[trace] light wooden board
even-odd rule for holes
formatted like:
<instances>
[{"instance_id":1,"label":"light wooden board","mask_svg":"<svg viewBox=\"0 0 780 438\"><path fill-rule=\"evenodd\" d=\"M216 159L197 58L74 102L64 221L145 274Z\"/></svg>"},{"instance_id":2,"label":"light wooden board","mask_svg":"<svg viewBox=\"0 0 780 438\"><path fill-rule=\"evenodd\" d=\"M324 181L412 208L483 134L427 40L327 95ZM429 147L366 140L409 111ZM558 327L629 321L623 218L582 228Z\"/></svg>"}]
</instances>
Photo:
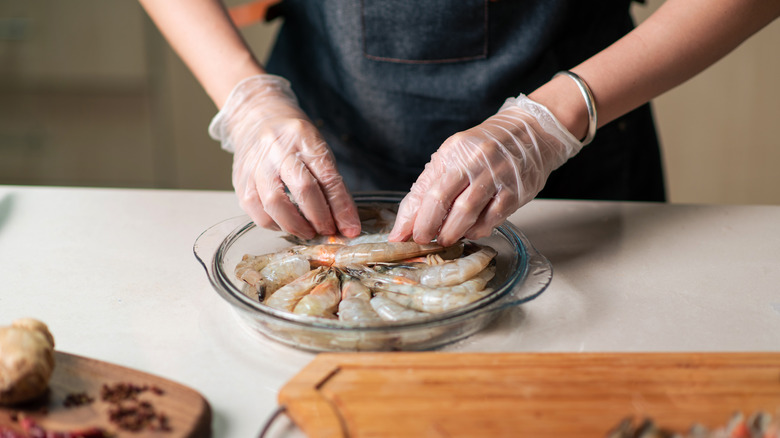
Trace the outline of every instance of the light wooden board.
<instances>
[{"instance_id":1,"label":"light wooden board","mask_svg":"<svg viewBox=\"0 0 780 438\"><path fill-rule=\"evenodd\" d=\"M747 415L759 411L780 416L780 353L604 353L598 354L536 353L361 353L321 354L281 389L278 399L295 423L310 437L479 437L603 437L623 419L630 417L638 421L651 417L661 427L685 433L695 422L710 428L723 427L734 413L740 411Z\"/></svg>"},{"instance_id":2,"label":"light wooden board","mask_svg":"<svg viewBox=\"0 0 780 438\"><path fill-rule=\"evenodd\" d=\"M24 414L49 431L66 431L97 427L115 433L115 438L132 437L163 437L167 438L188 437L198 438L211 436L211 410L207 401L196 390L157 376L109 363L57 351L55 355L55 369L50 381L48 393L36 401L20 406L6 407L0 405L0 426L20 431L20 424L12 420L12 415ZM137 397L152 403L156 411L164 413L170 426L170 431L154 431L132 432L117 429L109 420L110 403L101 400L101 390L104 385L112 386L119 383L125 383L141 386L158 387L161 391L160 395L147 390ZM92 403L76 407L65 407L64 402L68 394L85 393L94 399Z\"/></svg>"}]
</instances>

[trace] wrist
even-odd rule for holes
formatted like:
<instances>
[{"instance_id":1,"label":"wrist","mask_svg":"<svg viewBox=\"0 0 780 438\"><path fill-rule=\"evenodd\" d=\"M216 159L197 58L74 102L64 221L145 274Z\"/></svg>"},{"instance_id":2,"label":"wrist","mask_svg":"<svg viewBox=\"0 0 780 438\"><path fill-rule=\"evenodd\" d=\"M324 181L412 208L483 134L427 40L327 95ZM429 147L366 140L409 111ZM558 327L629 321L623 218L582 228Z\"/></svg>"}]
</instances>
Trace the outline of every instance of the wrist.
<instances>
[{"instance_id":1,"label":"wrist","mask_svg":"<svg viewBox=\"0 0 780 438\"><path fill-rule=\"evenodd\" d=\"M228 69L224 69L213 77L204 82L212 86L207 87L208 93L217 107L221 110L232 93L241 83L250 78L256 76L266 74L265 70L254 58L251 54L247 53L246 57L235 62L232 67Z\"/></svg>"},{"instance_id":2,"label":"wrist","mask_svg":"<svg viewBox=\"0 0 780 438\"><path fill-rule=\"evenodd\" d=\"M548 82L540 87L527 97L545 106L572 135L579 140L585 139L588 133L589 125L588 107L576 82L570 78L559 75L554 77Z\"/></svg>"}]
</instances>

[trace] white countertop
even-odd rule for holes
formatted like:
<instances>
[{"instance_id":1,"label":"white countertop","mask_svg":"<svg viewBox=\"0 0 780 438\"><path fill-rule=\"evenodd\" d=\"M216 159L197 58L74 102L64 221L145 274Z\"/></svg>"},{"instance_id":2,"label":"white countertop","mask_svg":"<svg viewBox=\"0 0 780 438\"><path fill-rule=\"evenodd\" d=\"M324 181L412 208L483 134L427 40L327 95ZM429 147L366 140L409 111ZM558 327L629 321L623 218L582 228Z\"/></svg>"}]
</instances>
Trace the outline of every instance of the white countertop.
<instances>
[{"instance_id":1,"label":"white countertop","mask_svg":"<svg viewBox=\"0 0 780 438\"><path fill-rule=\"evenodd\" d=\"M242 213L231 192L26 187L0 186L0 326L27 315L48 323L59 350L131 367L185 384L199 391L212 406L214 437L254 437L276 405L276 394L280 388L315 356L243 332L226 303L213 291L191 248L196 237L211 225ZM447 351L536 352L709 351L780 351L780 206L720 206L535 200L509 218L552 263L555 276L546 292L465 341L443 348Z\"/></svg>"}]
</instances>

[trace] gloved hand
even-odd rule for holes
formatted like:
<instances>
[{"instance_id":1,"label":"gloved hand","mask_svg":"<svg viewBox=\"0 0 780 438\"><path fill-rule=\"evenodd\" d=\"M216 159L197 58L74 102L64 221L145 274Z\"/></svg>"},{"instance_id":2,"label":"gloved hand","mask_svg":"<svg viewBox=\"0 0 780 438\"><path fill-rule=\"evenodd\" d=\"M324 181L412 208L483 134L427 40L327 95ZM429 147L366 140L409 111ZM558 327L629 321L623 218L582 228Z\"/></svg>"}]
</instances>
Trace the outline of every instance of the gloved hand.
<instances>
[{"instance_id":1,"label":"gloved hand","mask_svg":"<svg viewBox=\"0 0 780 438\"><path fill-rule=\"evenodd\" d=\"M248 78L237 84L223 107L208 126L211 137L222 142L223 149L234 153L232 181L241 206L258 225L266 228L279 229L304 238L312 238L316 233L328 235L338 232L350 238L360 234L360 224L355 205L337 169L333 155L318 131L300 108L287 80L277 76L264 74Z\"/></svg>"},{"instance_id":2,"label":"gloved hand","mask_svg":"<svg viewBox=\"0 0 780 438\"><path fill-rule=\"evenodd\" d=\"M545 107L520 94L518 98L509 98L496 114L475 127L451 136L440 147L401 203L394 227L389 237L391 241L403 241L412 237L415 242L426 243L435 238L442 245L450 245L462 237L477 239L489 235L494 227L500 224L517 209L531 200L541 191L550 173L578 152L583 146Z\"/></svg>"}]
</instances>

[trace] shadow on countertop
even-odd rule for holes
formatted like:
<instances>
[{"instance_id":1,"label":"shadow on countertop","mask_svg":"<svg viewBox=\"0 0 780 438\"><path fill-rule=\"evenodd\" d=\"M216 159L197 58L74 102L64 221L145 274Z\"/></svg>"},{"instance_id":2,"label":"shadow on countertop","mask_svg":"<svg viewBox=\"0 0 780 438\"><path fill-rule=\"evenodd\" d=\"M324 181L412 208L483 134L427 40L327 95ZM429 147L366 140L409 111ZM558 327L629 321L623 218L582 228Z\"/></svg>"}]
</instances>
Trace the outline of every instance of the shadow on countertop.
<instances>
[{"instance_id":1,"label":"shadow on countertop","mask_svg":"<svg viewBox=\"0 0 780 438\"><path fill-rule=\"evenodd\" d=\"M11 193L6 193L4 194L0 194L0 232L1 232L10 215L13 208L14 200L14 195Z\"/></svg>"}]
</instances>

